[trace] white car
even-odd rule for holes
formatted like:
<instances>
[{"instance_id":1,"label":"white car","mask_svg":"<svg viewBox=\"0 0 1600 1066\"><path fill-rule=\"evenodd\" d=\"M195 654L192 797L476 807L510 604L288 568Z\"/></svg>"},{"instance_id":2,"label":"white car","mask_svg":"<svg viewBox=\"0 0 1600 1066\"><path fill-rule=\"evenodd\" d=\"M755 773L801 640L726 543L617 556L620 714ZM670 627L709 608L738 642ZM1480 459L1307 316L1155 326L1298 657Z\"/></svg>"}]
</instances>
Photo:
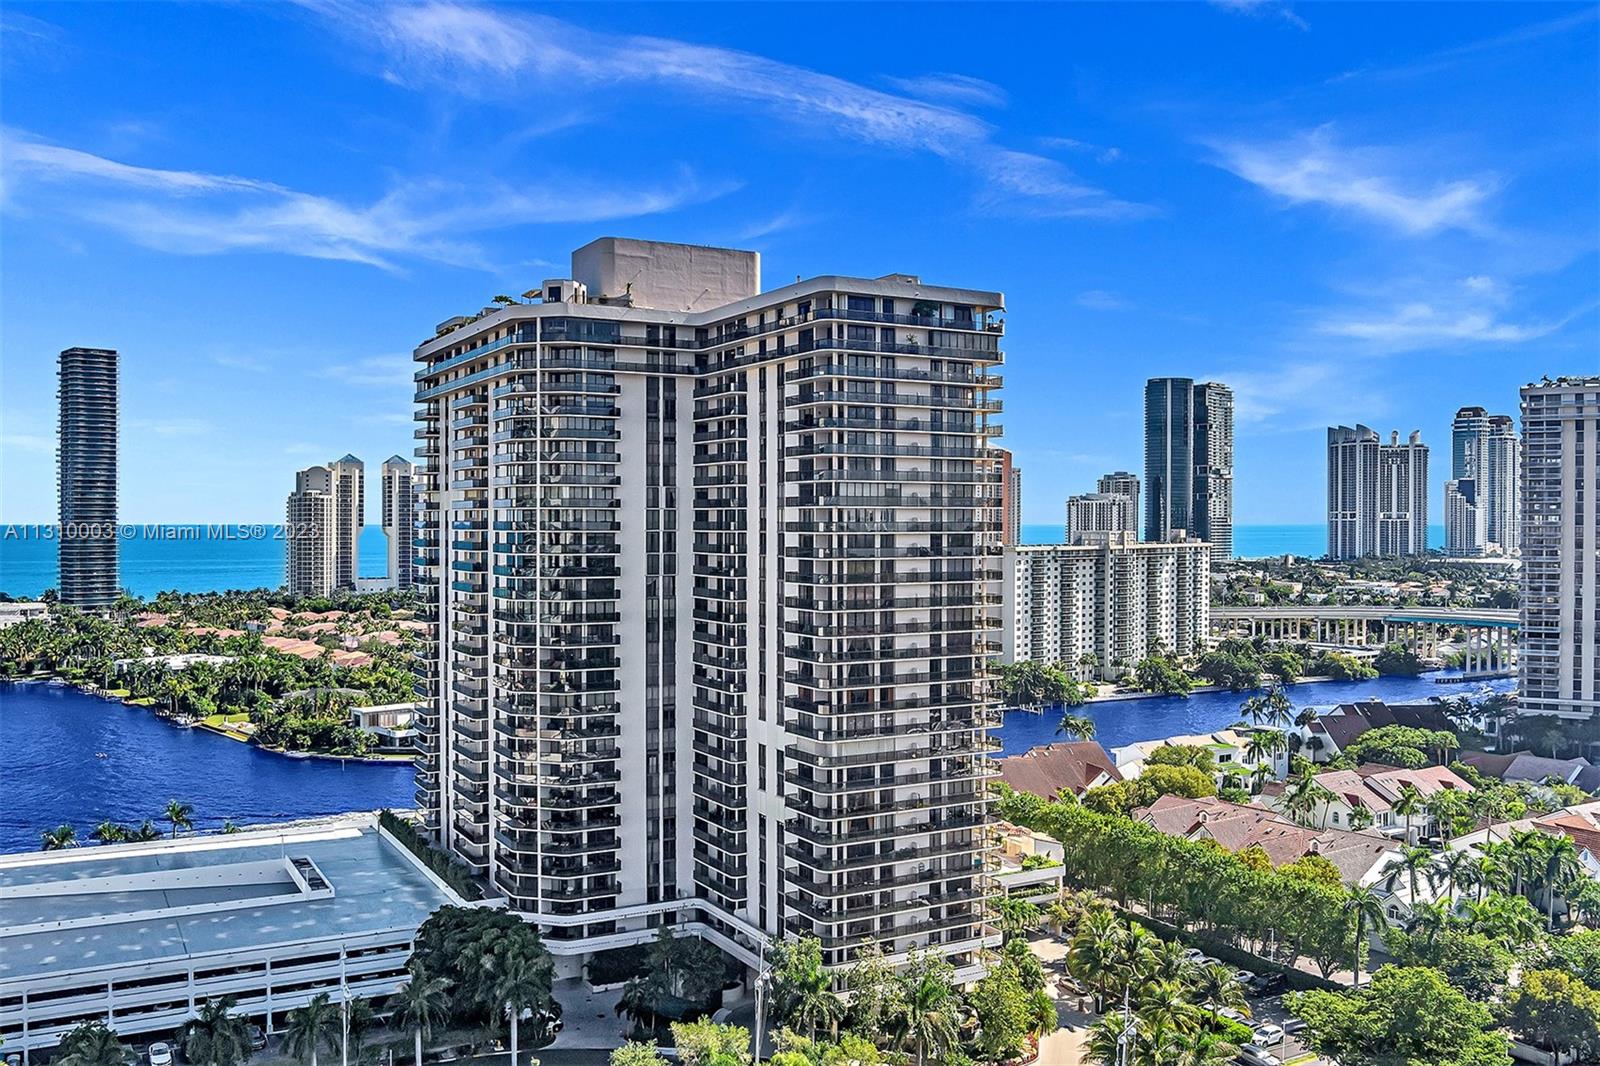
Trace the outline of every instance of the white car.
<instances>
[{"instance_id":1,"label":"white car","mask_svg":"<svg viewBox=\"0 0 1600 1066\"><path fill-rule=\"evenodd\" d=\"M1233 973L1234 979L1241 984L1247 985L1256 979L1257 975L1253 972L1246 969L1240 969Z\"/></svg>"},{"instance_id":2,"label":"white car","mask_svg":"<svg viewBox=\"0 0 1600 1066\"><path fill-rule=\"evenodd\" d=\"M175 1059L171 1046L163 1042L158 1042L150 1045L147 1051L149 1066L174 1066Z\"/></svg>"},{"instance_id":3,"label":"white car","mask_svg":"<svg viewBox=\"0 0 1600 1066\"><path fill-rule=\"evenodd\" d=\"M1248 1016L1242 1011L1232 1008L1223 1008L1217 1011L1218 1016L1227 1020L1243 1024L1248 1024Z\"/></svg>"},{"instance_id":4,"label":"white car","mask_svg":"<svg viewBox=\"0 0 1600 1066\"><path fill-rule=\"evenodd\" d=\"M1204 953L1196 948L1190 947L1185 949L1182 953L1183 958L1191 962L1197 962L1205 957Z\"/></svg>"},{"instance_id":5,"label":"white car","mask_svg":"<svg viewBox=\"0 0 1600 1066\"><path fill-rule=\"evenodd\" d=\"M1281 1060L1271 1052L1256 1044L1246 1044L1241 1047L1238 1056L1238 1061L1249 1066L1282 1066Z\"/></svg>"},{"instance_id":6,"label":"white car","mask_svg":"<svg viewBox=\"0 0 1600 1066\"><path fill-rule=\"evenodd\" d=\"M1196 965L1204 967L1220 963L1221 960L1211 956L1202 954L1194 960Z\"/></svg>"},{"instance_id":7,"label":"white car","mask_svg":"<svg viewBox=\"0 0 1600 1066\"><path fill-rule=\"evenodd\" d=\"M1269 1023L1256 1028L1252 1035L1252 1043L1262 1047L1270 1047L1281 1043L1285 1038L1285 1031L1280 1025Z\"/></svg>"}]
</instances>

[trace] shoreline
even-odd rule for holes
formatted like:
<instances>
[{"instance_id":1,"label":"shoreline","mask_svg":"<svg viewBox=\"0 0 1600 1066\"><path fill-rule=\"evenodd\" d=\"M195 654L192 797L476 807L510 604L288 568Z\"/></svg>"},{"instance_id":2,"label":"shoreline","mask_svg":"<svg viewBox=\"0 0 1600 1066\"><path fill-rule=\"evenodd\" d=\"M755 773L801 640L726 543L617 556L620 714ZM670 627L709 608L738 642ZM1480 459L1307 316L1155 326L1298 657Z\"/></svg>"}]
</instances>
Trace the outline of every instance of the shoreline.
<instances>
[{"instance_id":1,"label":"shoreline","mask_svg":"<svg viewBox=\"0 0 1600 1066\"><path fill-rule=\"evenodd\" d=\"M7 683L60 685L138 711L149 711L153 717L172 728L202 729L221 738L243 744L254 749L281 757L298 760L312 759L339 762L354 762L369 765L399 765L412 763L413 757L405 754L382 755L344 755L329 753L291 751L255 743L251 738L199 721L186 726L175 722L172 717L156 710L154 704L139 704L130 698L111 695L93 682L78 683L50 674L37 674L19 678L2 679Z\"/></svg>"}]
</instances>

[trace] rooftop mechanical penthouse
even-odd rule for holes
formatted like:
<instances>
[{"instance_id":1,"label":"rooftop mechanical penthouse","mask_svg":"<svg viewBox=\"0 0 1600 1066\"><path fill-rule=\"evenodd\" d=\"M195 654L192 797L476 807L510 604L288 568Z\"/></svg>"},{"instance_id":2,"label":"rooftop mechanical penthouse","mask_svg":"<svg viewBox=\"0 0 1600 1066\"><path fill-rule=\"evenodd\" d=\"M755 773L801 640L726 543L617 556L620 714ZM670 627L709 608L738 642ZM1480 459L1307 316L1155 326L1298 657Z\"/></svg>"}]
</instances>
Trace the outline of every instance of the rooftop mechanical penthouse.
<instances>
[{"instance_id":1,"label":"rooftop mechanical penthouse","mask_svg":"<svg viewBox=\"0 0 1600 1066\"><path fill-rule=\"evenodd\" d=\"M778 933L817 935L830 965L842 963L870 936L893 958L922 947L976 973L979 948L999 941L984 919L986 799L994 711L984 664L999 652L1000 524L996 450L1002 293L924 284L917 276L819 277L762 293L755 252L604 238L572 253L572 277L447 323L417 349L418 581L436 625L419 663L419 803L438 838L537 922L568 973L591 951L646 940L663 921L685 924L752 966L759 943Z\"/></svg>"}]
</instances>

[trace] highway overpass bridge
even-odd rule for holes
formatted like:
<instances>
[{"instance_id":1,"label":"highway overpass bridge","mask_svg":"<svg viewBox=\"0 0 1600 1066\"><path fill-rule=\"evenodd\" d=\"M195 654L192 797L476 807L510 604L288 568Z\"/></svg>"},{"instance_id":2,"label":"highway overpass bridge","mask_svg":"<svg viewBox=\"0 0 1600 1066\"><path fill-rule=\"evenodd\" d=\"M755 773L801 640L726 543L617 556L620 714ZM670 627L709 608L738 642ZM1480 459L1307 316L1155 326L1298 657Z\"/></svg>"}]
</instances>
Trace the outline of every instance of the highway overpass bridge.
<instances>
[{"instance_id":1,"label":"highway overpass bridge","mask_svg":"<svg viewBox=\"0 0 1600 1066\"><path fill-rule=\"evenodd\" d=\"M1519 616L1516 610L1479 608L1350 606L1277 606L1212 607L1210 617L1211 638L1256 637L1358 652L1397 642L1425 657L1434 656L1445 637L1458 631L1462 633L1461 649L1467 653L1464 665L1468 674L1489 673L1506 670L1515 662Z\"/></svg>"}]
</instances>

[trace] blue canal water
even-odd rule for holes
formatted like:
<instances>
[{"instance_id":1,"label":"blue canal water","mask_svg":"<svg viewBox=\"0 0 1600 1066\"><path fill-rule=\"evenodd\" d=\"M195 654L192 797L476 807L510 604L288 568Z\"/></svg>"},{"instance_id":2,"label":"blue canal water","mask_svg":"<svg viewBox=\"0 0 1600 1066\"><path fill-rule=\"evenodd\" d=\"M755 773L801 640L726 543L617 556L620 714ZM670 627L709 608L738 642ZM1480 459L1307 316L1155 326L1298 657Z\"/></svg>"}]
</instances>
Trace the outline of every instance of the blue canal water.
<instances>
[{"instance_id":1,"label":"blue canal water","mask_svg":"<svg viewBox=\"0 0 1600 1066\"><path fill-rule=\"evenodd\" d=\"M82 841L102 819L134 824L149 818L162 828L161 815L169 798L193 804L197 829L215 831L227 817L245 825L360 810L413 807L413 772L409 764L378 764L290 758L197 729L179 729L144 709L85 694L60 683L0 683L0 852L36 850L42 829L72 823Z\"/></svg>"},{"instance_id":2,"label":"blue canal water","mask_svg":"<svg viewBox=\"0 0 1600 1066\"><path fill-rule=\"evenodd\" d=\"M1240 706L1252 693L1206 692L1185 697L1171 696L1099 701L1074 709L1073 714L1084 714L1095 721L1096 739L1107 750L1132 743L1176 735L1209 733L1226 727L1241 719ZM1309 682L1287 687L1297 711L1306 707L1324 708L1359 699L1380 699L1390 703L1423 702L1437 695L1476 694L1487 686L1498 692L1513 691L1516 681L1510 678L1463 684L1436 684L1433 678L1444 673L1412 678L1383 677L1369 681L1345 682ZM1003 725L996 733L1003 743L1002 755L1016 755L1033 747L1063 739L1054 733L1062 712L1058 709L1041 714L1024 710L1007 711Z\"/></svg>"}]
</instances>

